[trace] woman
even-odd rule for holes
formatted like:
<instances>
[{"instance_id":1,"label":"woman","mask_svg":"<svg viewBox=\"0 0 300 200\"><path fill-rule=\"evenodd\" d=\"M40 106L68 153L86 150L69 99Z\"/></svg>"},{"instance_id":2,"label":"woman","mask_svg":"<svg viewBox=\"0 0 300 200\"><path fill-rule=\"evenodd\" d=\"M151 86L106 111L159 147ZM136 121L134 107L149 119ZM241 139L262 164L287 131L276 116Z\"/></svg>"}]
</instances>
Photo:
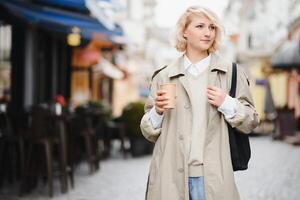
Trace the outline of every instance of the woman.
<instances>
[{"instance_id":1,"label":"woman","mask_svg":"<svg viewBox=\"0 0 300 200\"><path fill-rule=\"evenodd\" d=\"M191 7L178 19L176 47L183 55L167 66L154 73L151 85L151 92L145 106L145 113L141 121L141 130L146 139L155 143L150 169L146 195L147 200L225 200L236 200L240 199L234 180L229 147L227 122L246 134L256 127L259 121L249 89L248 80L243 70L238 67L237 72L237 84L236 99L229 96L232 67L232 63L224 60L216 53L220 43L222 28L216 15L211 11L202 7ZM158 88L161 83L176 83L176 108L167 110L163 108L167 103L166 93Z\"/></svg>"}]
</instances>

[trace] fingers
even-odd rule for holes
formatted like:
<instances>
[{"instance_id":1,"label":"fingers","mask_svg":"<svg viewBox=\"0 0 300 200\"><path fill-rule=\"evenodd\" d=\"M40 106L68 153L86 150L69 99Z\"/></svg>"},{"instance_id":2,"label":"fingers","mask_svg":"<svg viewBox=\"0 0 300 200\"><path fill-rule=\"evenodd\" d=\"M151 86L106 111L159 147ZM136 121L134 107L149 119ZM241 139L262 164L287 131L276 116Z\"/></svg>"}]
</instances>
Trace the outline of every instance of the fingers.
<instances>
[{"instance_id":1,"label":"fingers","mask_svg":"<svg viewBox=\"0 0 300 200\"><path fill-rule=\"evenodd\" d=\"M207 95L208 101L209 103L213 105L217 105L216 98L216 96L214 95L212 95L208 93Z\"/></svg>"},{"instance_id":2,"label":"fingers","mask_svg":"<svg viewBox=\"0 0 300 200\"><path fill-rule=\"evenodd\" d=\"M157 95L155 99L155 108L157 113L161 114L165 111L164 106L168 104L168 98L165 96L166 92L167 91L162 90L158 90L156 94Z\"/></svg>"},{"instance_id":3,"label":"fingers","mask_svg":"<svg viewBox=\"0 0 300 200\"><path fill-rule=\"evenodd\" d=\"M219 88L211 85L210 84L207 88L207 94L208 102L213 105L215 106L219 106L223 103L225 96L225 94L222 89Z\"/></svg>"},{"instance_id":4,"label":"fingers","mask_svg":"<svg viewBox=\"0 0 300 200\"><path fill-rule=\"evenodd\" d=\"M162 108L163 107L169 103L166 101L156 101L155 104L155 106Z\"/></svg>"},{"instance_id":5,"label":"fingers","mask_svg":"<svg viewBox=\"0 0 300 200\"><path fill-rule=\"evenodd\" d=\"M165 95L166 92L162 90L158 90L160 91L157 91L157 95L155 99L155 101L164 101L168 99Z\"/></svg>"},{"instance_id":6,"label":"fingers","mask_svg":"<svg viewBox=\"0 0 300 200\"><path fill-rule=\"evenodd\" d=\"M215 96L210 94L207 94L208 99L210 100L214 100L215 98Z\"/></svg>"},{"instance_id":7,"label":"fingers","mask_svg":"<svg viewBox=\"0 0 300 200\"><path fill-rule=\"evenodd\" d=\"M211 93L216 93L221 92L223 91L219 88L214 86L209 85L207 88L207 91Z\"/></svg>"},{"instance_id":8,"label":"fingers","mask_svg":"<svg viewBox=\"0 0 300 200\"><path fill-rule=\"evenodd\" d=\"M207 89L207 94L215 96L223 96L224 95L224 91L221 89L217 87L213 86L208 86Z\"/></svg>"},{"instance_id":9,"label":"fingers","mask_svg":"<svg viewBox=\"0 0 300 200\"><path fill-rule=\"evenodd\" d=\"M165 110L164 106L167 105L167 102L156 102L155 104L155 108L157 113L162 114Z\"/></svg>"},{"instance_id":10,"label":"fingers","mask_svg":"<svg viewBox=\"0 0 300 200\"><path fill-rule=\"evenodd\" d=\"M215 91L219 89L219 88L212 85L208 85L207 89Z\"/></svg>"},{"instance_id":11,"label":"fingers","mask_svg":"<svg viewBox=\"0 0 300 200\"><path fill-rule=\"evenodd\" d=\"M213 105L217 105L216 104L214 100L208 99L208 102Z\"/></svg>"},{"instance_id":12,"label":"fingers","mask_svg":"<svg viewBox=\"0 0 300 200\"><path fill-rule=\"evenodd\" d=\"M161 96L167 93L165 92L167 91L162 90L158 90L157 92L157 96Z\"/></svg>"},{"instance_id":13,"label":"fingers","mask_svg":"<svg viewBox=\"0 0 300 200\"><path fill-rule=\"evenodd\" d=\"M158 96L154 99L157 101L163 101L168 100L168 98L164 96Z\"/></svg>"},{"instance_id":14,"label":"fingers","mask_svg":"<svg viewBox=\"0 0 300 200\"><path fill-rule=\"evenodd\" d=\"M207 89L207 94L214 95L212 96L216 96L220 93L218 91L214 91L214 90Z\"/></svg>"}]
</instances>

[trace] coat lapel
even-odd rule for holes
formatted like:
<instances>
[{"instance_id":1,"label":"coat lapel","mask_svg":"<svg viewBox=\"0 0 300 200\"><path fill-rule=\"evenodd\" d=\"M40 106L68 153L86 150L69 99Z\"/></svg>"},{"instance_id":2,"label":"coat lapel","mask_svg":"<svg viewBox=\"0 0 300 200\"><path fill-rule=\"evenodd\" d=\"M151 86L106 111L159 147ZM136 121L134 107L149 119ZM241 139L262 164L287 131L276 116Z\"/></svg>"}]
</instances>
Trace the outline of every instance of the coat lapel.
<instances>
[{"instance_id":1,"label":"coat lapel","mask_svg":"<svg viewBox=\"0 0 300 200\"><path fill-rule=\"evenodd\" d=\"M179 82L181 83L187 94L189 101L190 103L191 101L190 102L191 97L190 99L191 95L191 91L192 92L188 84L187 76L185 74L184 76L180 76L179 78Z\"/></svg>"},{"instance_id":2,"label":"coat lapel","mask_svg":"<svg viewBox=\"0 0 300 200\"><path fill-rule=\"evenodd\" d=\"M226 73L227 71L227 66L225 62L219 58L216 54L212 54L212 57L209 69L208 85L212 85L221 88L219 77L219 73ZM207 117L207 125L208 129L209 129L213 128L211 126L215 124L214 121L214 117L219 114L218 113L217 108L207 102L207 113L206 111Z\"/></svg>"},{"instance_id":3,"label":"coat lapel","mask_svg":"<svg viewBox=\"0 0 300 200\"><path fill-rule=\"evenodd\" d=\"M190 102L191 92L192 92L189 86L188 87L188 82L186 74L186 70L184 68L183 60L183 56L179 57L174 63L170 64L173 65L170 67L169 76L170 79L174 78L178 78L179 80L179 81L185 90L187 94L187 95Z\"/></svg>"},{"instance_id":4,"label":"coat lapel","mask_svg":"<svg viewBox=\"0 0 300 200\"><path fill-rule=\"evenodd\" d=\"M207 125L208 129L210 129L210 125L214 123L210 123L213 121L212 120L217 113L218 112L216 107L207 102L207 106L206 107L207 111L206 113L208 121L207 119ZM215 86L217 85L218 73L217 71L210 71L209 74L208 85L212 85Z\"/></svg>"},{"instance_id":5,"label":"coat lapel","mask_svg":"<svg viewBox=\"0 0 300 200\"><path fill-rule=\"evenodd\" d=\"M218 58L220 57L214 53L212 53L212 57L211 62L209 66L208 85L212 85L220 88L220 82L218 79L219 72L226 73L227 71L227 65L228 63L222 59ZM189 86L188 87L188 82L186 74L187 73L185 69L184 68L183 60L183 56L181 56L171 64L170 70L168 75L170 79L179 77L179 81L182 85L186 92L189 100L190 101L191 94L192 92ZM217 108L211 105L207 102L207 112L208 126L215 123L209 123L212 122L214 117L218 114Z\"/></svg>"}]
</instances>

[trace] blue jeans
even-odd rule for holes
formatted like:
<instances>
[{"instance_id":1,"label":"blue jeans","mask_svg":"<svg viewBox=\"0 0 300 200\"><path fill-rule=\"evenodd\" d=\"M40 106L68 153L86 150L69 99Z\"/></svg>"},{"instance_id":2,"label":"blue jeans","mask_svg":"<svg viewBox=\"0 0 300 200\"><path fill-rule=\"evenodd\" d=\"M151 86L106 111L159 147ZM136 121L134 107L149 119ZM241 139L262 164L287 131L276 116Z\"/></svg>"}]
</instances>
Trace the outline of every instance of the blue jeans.
<instances>
[{"instance_id":1,"label":"blue jeans","mask_svg":"<svg viewBox=\"0 0 300 200\"><path fill-rule=\"evenodd\" d=\"M204 180L204 177L202 176L200 177L189 177L188 183L189 185L189 199L192 200L205 200Z\"/></svg>"}]
</instances>

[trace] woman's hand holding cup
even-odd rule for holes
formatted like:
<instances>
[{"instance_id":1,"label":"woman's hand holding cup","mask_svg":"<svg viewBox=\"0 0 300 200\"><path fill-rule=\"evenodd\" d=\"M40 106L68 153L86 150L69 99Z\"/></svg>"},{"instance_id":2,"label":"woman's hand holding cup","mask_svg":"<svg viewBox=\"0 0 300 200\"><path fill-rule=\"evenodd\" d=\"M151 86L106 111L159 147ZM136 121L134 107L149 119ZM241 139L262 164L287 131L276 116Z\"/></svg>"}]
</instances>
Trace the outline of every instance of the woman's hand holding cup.
<instances>
[{"instance_id":1,"label":"woman's hand holding cup","mask_svg":"<svg viewBox=\"0 0 300 200\"><path fill-rule=\"evenodd\" d=\"M160 90L157 91L157 96L155 100L155 104L156 112L161 115L162 115L165 110L175 108L176 100L176 84L174 83L162 83L164 84L160 84Z\"/></svg>"},{"instance_id":2,"label":"woman's hand holding cup","mask_svg":"<svg viewBox=\"0 0 300 200\"><path fill-rule=\"evenodd\" d=\"M165 108L164 108L168 103L168 99L165 94L166 94L166 91L162 90L158 90L156 94L155 103L155 108L157 113L161 115L162 115L165 110Z\"/></svg>"}]
</instances>

